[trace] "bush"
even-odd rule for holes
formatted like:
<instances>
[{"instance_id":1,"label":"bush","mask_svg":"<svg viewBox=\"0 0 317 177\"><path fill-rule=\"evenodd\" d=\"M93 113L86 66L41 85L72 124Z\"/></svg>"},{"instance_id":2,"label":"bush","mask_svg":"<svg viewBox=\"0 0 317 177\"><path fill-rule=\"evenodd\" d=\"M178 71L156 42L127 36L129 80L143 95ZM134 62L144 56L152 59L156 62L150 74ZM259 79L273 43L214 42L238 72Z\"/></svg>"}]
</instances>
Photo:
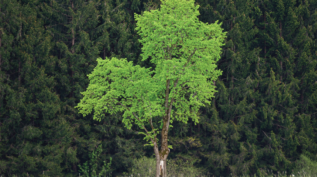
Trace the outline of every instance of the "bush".
<instances>
[{"instance_id":1,"label":"bush","mask_svg":"<svg viewBox=\"0 0 317 177\"><path fill-rule=\"evenodd\" d=\"M294 171L294 175L297 176L317 176L317 162L312 161L310 158L302 154L301 156L300 154L300 159L295 163L296 165L296 169Z\"/></svg>"},{"instance_id":2,"label":"bush","mask_svg":"<svg viewBox=\"0 0 317 177\"><path fill-rule=\"evenodd\" d=\"M99 157L102 151L102 145L99 145L96 152L94 150L90 155L89 153L90 160L89 165L87 160L83 165L83 167L80 165L78 165L80 169L80 173L83 173L83 177L97 177L97 170L98 164L97 160ZM109 173L112 159L110 156L110 161L107 165L105 161L103 161L104 163L103 167L98 176L101 177L101 176L103 177L108 175L107 172ZM80 174L79 175L80 177Z\"/></svg>"}]
</instances>

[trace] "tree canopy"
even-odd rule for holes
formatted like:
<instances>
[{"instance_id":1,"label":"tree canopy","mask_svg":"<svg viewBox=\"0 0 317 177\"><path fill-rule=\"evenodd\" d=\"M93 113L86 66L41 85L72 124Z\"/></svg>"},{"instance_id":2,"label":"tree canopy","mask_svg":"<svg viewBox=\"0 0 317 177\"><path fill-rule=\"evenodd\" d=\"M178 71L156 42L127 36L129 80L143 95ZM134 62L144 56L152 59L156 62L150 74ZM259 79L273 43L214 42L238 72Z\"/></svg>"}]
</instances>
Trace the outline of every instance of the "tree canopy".
<instances>
[{"instance_id":1,"label":"tree canopy","mask_svg":"<svg viewBox=\"0 0 317 177\"><path fill-rule=\"evenodd\" d=\"M197 114L199 107L211 103L208 99L212 98L216 91L213 83L222 72L216 69L216 62L220 59L221 47L225 38L226 32L222 32L220 25L217 21L213 24L206 24L199 21L197 17L199 14L198 10L199 6L194 6L193 1L183 1L170 0L163 2L160 10L153 10L142 15L135 14L137 25L136 29L141 37L142 49L142 61L146 60L151 56L151 63L155 64L155 70L151 71L151 67L147 68L143 68L130 62L125 59L120 60L114 57L111 60L107 58L104 60L97 58L98 64L92 73L88 75L90 83L86 91L81 93L85 95L77 107L84 116L90 113L94 110L94 119L101 120L102 114L105 111L111 114L120 111L124 111L123 118L123 122L129 130L134 122L141 128L145 129L147 137L152 137L159 128L152 126L152 132L147 131L145 127L146 123L152 123L152 117L159 116L163 117L169 111L167 127L175 120L187 123L189 116L195 123L199 123ZM177 111L173 114L172 105ZM190 93L190 97L186 98L186 93Z\"/></svg>"}]
</instances>

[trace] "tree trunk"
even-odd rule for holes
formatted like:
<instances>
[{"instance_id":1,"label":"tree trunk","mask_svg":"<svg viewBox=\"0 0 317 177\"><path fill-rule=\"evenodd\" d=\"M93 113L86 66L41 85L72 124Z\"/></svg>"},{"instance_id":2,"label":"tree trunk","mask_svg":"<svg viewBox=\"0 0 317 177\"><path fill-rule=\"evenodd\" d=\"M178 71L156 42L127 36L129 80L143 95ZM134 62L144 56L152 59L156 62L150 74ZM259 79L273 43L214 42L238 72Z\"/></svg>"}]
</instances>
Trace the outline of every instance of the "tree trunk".
<instances>
[{"instance_id":1,"label":"tree trunk","mask_svg":"<svg viewBox=\"0 0 317 177\"><path fill-rule=\"evenodd\" d=\"M168 156L170 151L169 150L167 144L167 133L165 128L163 127L162 133L162 137L164 136L165 137L164 140L162 139L162 144L166 144L162 146L160 152L158 146L155 141L153 144L154 144L154 150L156 158L156 173L155 177L167 177L166 162Z\"/></svg>"},{"instance_id":2,"label":"tree trunk","mask_svg":"<svg viewBox=\"0 0 317 177\"><path fill-rule=\"evenodd\" d=\"M156 143L155 142L154 149L154 150L156 158L156 173L155 177L167 177L166 162L167 158L169 154L169 150L167 149L163 150L161 146L161 151L158 150L158 147Z\"/></svg>"},{"instance_id":3,"label":"tree trunk","mask_svg":"<svg viewBox=\"0 0 317 177\"><path fill-rule=\"evenodd\" d=\"M169 107L168 104L169 86L170 80L167 80L166 98L165 102L166 112L165 116L163 119L163 125L161 135L161 149L159 152L158 146L156 143L156 137L153 142L154 146L154 150L156 158L156 177L167 177L166 162L166 160L168 156L170 151L168 148L168 132L170 119L170 115L173 101L173 98L171 102ZM176 85L175 83L174 87Z\"/></svg>"}]
</instances>

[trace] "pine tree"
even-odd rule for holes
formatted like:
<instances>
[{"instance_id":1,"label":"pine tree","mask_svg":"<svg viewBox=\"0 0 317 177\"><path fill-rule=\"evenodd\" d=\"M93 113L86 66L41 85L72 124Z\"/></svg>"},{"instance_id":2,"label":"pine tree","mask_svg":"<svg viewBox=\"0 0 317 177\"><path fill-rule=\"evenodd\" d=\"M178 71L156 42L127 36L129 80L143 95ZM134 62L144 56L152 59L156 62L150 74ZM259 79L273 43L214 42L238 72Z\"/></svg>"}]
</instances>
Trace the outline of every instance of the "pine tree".
<instances>
[{"instance_id":1,"label":"pine tree","mask_svg":"<svg viewBox=\"0 0 317 177\"><path fill-rule=\"evenodd\" d=\"M100 144L100 140L96 139L93 132L90 132L89 138L81 137L79 136L80 128L81 126L89 128L92 123L91 121L79 120L79 115L73 108L81 96L78 92L83 91L87 84L86 74L91 71L96 63L96 59L100 53L98 44L92 39L95 34L91 32L96 28L99 22L99 14L97 10L98 1L88 1L83 0L79 1L42 1L42 13L45 18L45 28L53 34L53 41L55 44L51 51L51 54L58 57L58 60L53 74L57 83L55 88L61 100L61 110L60 115L55 115L65 122L63 126L70 126L69 131L62 136L67 136L67 145L64 150L62 158L64 159L61 164L64 168L64 173L70 175L78 174L78 166L79 160L77 156L77 148L81 148L80 144L86 144L85 147L90 144L88 149L91 151Z\"/></svg>"},{"instance_id":2,"label":"pine tree","mask_svg":"<svg viewBox=\"0 0 317 177\"><path fill-rule=\"evenodd\" d=\"M262 71L258 73L260 77L258 86L254 89L259 90L259 97L254 100L258 111L257 118L254 122L257 126L255 127L258 135L258 141L256 145L261 148L257 151L257 159L262 162L255 165L252 171L259 173L259 169L269 169L275 172L285 171L289 174L294 167L291 162L294 162L299 156L299 152L296 151L299 144L296 128L294 121L297 111L296 98L298 94L298 79L294 77L294 74L296 50L292 47L292 41L295 35L294 31L298 29L300 20L294 14L296 7L295 1L290 1L275 0L271 1L265 1L255 9L254 16L256 19L255 24L260 28L259 37L260 44L262 49L264 48L261 53L265 61L262 65ZM260 10L264 16L261 16Z\"/></svg>"},{"instance_id":3,"label":"pine tree","mask_svg":"<svg viewBox=\"0 0 317 177\"><path fill-rule=\"evenodd\" d=\"M15 39L19 37L19 26L21 22L21 19L19 15L20 11L19 10L21 7L17 1L12 1L8 0L6 1L1 1L0 6L0 23L2 24L2 28L0 30L0 160L0 173L5 174L9 170L9 164L8 159L5 155L7 152L9 141L10 129L9 125L8 120L10 114L10 110L7 106L8 94L12 91L12 87L10 84L10 74L12 73L12 69L10 69L10 63L11 53L13 50L13 44Z\"/></svg>"},{"instance_id":4,"label":"pine tree","mask_svg":"<svg viewBox=\"0 0 317 177\"><path fill-rule=\"evenodd\" d=\"M298 147L299 151L315 161L317 161L316 155L317 151L317 140L316 131L317 123L316 118L317 96L317 66L317 59L317 46L316 39L317 19L316 21L317 13L316 9L317 5L317 1L308 1L297 3L297 8L293 10L293 16L297 17L299 22L298 27L294 32L294 36L292 40L291 39L293 47L297 49L296 52L296 58L294 61L295 64L294 69L294 76L298 81L298 91L296 96L297 100L296 104L298 105L298 113L296 116L295 120L297 127L298 135L298 139L300 146Z\"/></svg>"},{"instance_id":5,"label":"pine tree","mask_svg":"<svg viewBox=\"0 0 317 177\"><path fill-rule=\"evenodd\" d=\"M218 61L218 65L224 72L223 76L213 84L219 88L219 92L215 94L215 98L212 101L213 104L209 107L202 109L202 123L204 131L202 140L203 150L199 153L203 159L201 163L209 169L211 173L217 176L233 174L236 175L246 174L255 162L254 151L250 146L250 143L255 143L254 136L249 137L247 142L245 135L246 128L256 116L255 105L252 103L255 95L253 87L256 83L255 79L251 73L256 73L255 66L259 65L259 55L260 49L255 47L256 40L255 38L258 31L254 26L251 16L253 7L257 5L249 1L215 1L202 5L202 14L207 14L199 18L209 22L219 19L223 22L223 27L228 33L226 44L223 49L222 59Z\"/></svg>"},{"instance_id":6,"label":"pine tree","mask_svg":"<svg viewBox=\"0 0 317 177\"><path fill-rule=\"evenodd\" d=\"M60 97L62 107L60 117L64 117L67 122L70 122L73 128L72 143L72 147L77 149L78 163L68 163L65 155L62 166L66 166L64 172L69 174L78 175L77 166L90 159L88 155L101 143L104 149L100 159L101 165L103 160L113 157L113 162L111 166L114 171L118 171L127 170L131 165L134 158L142 156L145 153L141 150L142 142L135 143L135 147L127 144L134 144L134 140L128 140L131 136L135 136L135 132L129 131L121 124L118 118L122 118L122 114L112 116L106 115L107 119L99 123L88 116L84 118L73 109L74 103L78 102L82 96L77 94L88 86L88 81L87 74L91 72L96 64L96 60L98 56L105 57L113 56L130 57L129 60L136 61L140 52L139 45L134 45L137 41L136 32L132 31L135 25L131 21L133 18L133 10L138 10L139 3L135 1L131 4L125 1L115 1L103 0L101 1L43 1L41 15L46 18L45 23L46 28L53 36L53 41L56 45L51 49L51 54L58 57L57 65L53 74L57 81L55 88ZM121 144L126 144L122 147Z\"/></svg>"},{"instance_id":7,"label":"pine tree","mask_svg":"<svg viewBox=\"0 0 317 177\"><path fill-rule=\"evenodd\" d=\"M61 175L62 168L59 165L60 156L59 145L55 143L52 147L46 140L47 135L49 130L45 129L45 125L53 126L51 120L55 113L59 111L59 97L52 91L54 86L54 78L46 74L46 70L53 71L52 65L54 58L49 56L49 51L51 47L49 34L44 31L42 20L37 18L37 14L34 1L24 5L14 1L10 3L3 3L0 11L4 10L8 16L3 16L4 24L8 23L7 18L13 19L10 25L6 25L3 29L5 33L4 38L15 36L13 40L4 43L4 47L9 49L10 54L2 53L5 57L1 66L2 73L5 77L1 83L4 89L0 93L4 93L5 97L2 101L1 110L6 110L1 113L1 149L1 174L8 176L18 175L19 176L38 176L45 171L53 176Z\"/></svg>"},{"instance_id":8,"label":"pine tree","mask_svg":"<svg viewBox=\"0 0 317 177\"><path fill-rule=\"evenodd\" d=\"M234 1L215 1L207 5L203 5L206 16L201 16L202 19L212 21L214 17L224 21L223 25L229 36L224 51L224 56L219 62L219 67L226 73L216 83L219 91L213 101L214 105L202 111L208 114L203 115L203 119L212 116L210 120L206 119L205 128L210 127L213 133L209 142L215 141L208 146L202 141L203 147L220 147L222 156L215 149L209 159L215 163L208 165L216 175L224 175L225 171L235 174L249 173L253 174L262 169L270 168L275 171L289 171L294 167L289 163L295 161L299 154L297 147L299 143L295 125L293 121L296 113L296 100L298 93L298 80L293 75L295 52L291 45L291 41L283 41L294 38L294 32L297 28L296 24L299 20L293 17L292 10L296 4L291 1L266 1L257 3ZM242 20L237 15L243 15ZM219 167L224 170L218 171Z\"/></svg>"}]
</instances>

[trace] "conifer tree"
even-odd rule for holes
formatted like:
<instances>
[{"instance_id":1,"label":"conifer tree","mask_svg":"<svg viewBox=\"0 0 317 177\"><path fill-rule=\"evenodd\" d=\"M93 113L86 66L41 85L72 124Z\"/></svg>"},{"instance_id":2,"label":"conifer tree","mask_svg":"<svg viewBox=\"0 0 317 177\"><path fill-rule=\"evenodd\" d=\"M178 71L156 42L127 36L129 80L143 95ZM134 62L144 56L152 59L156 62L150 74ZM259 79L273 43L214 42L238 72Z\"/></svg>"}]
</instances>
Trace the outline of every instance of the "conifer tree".
<instances>
[{"instance_id":1,"label":"conifer tree","mask_svg":"<svg viewBox=\"0 0 317 177\"><path fill-rule=\"evenodd\" d=\"M56 67L53 74L57 83L55 89L61 100L61 110L60 115L55 115L65 120L65 125L72 127L68 129L70 134L67 135L67 143L69 143L65 149L62 156L63 160L61 164L64 168L64 174L74 174L78 175L78 163L80 163L76 153L74 159L67 157L79 148L81 154L83 150L88 145L87 159L90 150L91 151L100 144L100 140L94 138L94 133L87 138L80 136L80 129L85 129L90 131L91 121L78 120L79 116L77 111L72 108L80 98L79 92L83 90L86 86L88 84L85 75L92 70L96 63L95 58L100 54L98 43L91 39L96 35L93 33L99 22L99 12L97 11L98 1L87 1L83 0L79 1L42 1L41 7L42 9L42 14L45 18L45 28L51 33L53 37L54 46L51 51L52 55L57 56L57 60Z\"/></svg>"},{"instance_id":2,"label":"conifer tree","mask_svg":"<svg viewBox=\"0 0 317 177\"><path fill-rule=\"evenodd\" d=\"M212 105L202 108L202 126L204 131L202 141L202 148L199 153L202 159L202 163L215 176L238 175L249 173L250 169L255 162L254 149L250 148L250 143L256 143L254 138L245 141L244 133L246 124L248 125L256 115L255 106L252 102L254 98L254 89L252 88L255 83L252 73L256 71L254 63L258 63L260 49L255 46L256 42L255 38L258 31L254 26L251 16L253 8L256 4L250 1L214 1L207 4L203 4L201 9L203 15L199 17L207 22L212 22L219 18L223 23L222 27L228 32L226 44L223 48L224 51L222 57L218 62L218 67L224 71L224 74L214 83L219 89L212 101Z\"/></svg>"},{"instance_id":3,"label":"conifer tree","mask_svg":"<svg viewBox=\"0 0 317 177\"><path fill-rule=\"evenodd\" d=\"M4 33L3 37L9 40L4 43L4 48L8 49L9 54L5 52L1 53L1 57L5 57L1 63L2 81L1 94L5 95L2 100L1 111L1 151L0 174L8 176L39 176L44 173L53 176L57 176L61 175L62 169L60 165L61 145L56 142L63 137L52 137L59 127L54 125L57 121L51 121L54 117L55 113L59 111L59 98L54 92L54 78L45 74L53 70L54 57L49 57L49 51L51 47L50 38L49 34L45 32L43 25L42 20L37 18L37 12L33 1L26 4L13 1L8 1L1 4L1 10L5 16L2 16L3 24L7 24L2 29ZM69 127L60 127L64 132ZM10 35L15 37L10 39Z\"/></svg>"},{"instance_id":4,"label":"conifer tree","mask_svg":"<svg viewBox=\"0 0 317 177\"><path fill-rule=\"evenodd\" d=\"M265 50L263 54L267 60L265 66L267 73L270 73L270 79L265 78L259 87L262 92L262 98L259 107L263 107L259 110L262 120L262 125L259 130L263 132L262 136L262 145L266 146L270 153L264 156L265 152L261 158L273 161L269 166L274 172L281 171L287 171L289 175L293 167L291 162L299 158L300 152L299 148L301 138L296 134L300 130L295 124L296 116L299 112L299 104L298 100L299 92L299 88L301 88L300 79L296 74L298 65L298 50L294 50L294 46L296 39L303 39L299 32L306 26L303 18L299 18L299 13L303 7L301 3L299 4L294 1L286 1L276 0L271 2L266 2L261 5L264 23L262 23L262 35L261 40L266 42ZM268 167L269 164L261 164Z\"/></svg>"},{"instance_id":5,"label":"conifer tree","mask_svg":"<svg viewBox=\"0 0 317 177\"><path fill-rule=\"evenodd\" d=\"M5 156L6 152L8 148L8 138L10 134L9 130L8 124L5 120L5 118L8 118L10 113L6 105L7 105L6 95L12 90L10 83L9 73L12 72L10 68L10 55L13 49L13 45L12 44L17 36L19 29L19 24L21 23L21 19L19 15L20 4L16 1L12 1L8 0L6 1L2 1L0 5L0 22L2 26L0 30L0 173L5 174L8 169L8 160Z\"/></svg>"},{"instance_id":6,"label":"conifer tree","mask_svg":"<svg viewBox=\"0 0 317 177\"><path fill-rule=\"evenodd\" d=\"M237 1L214 1L203 5L202 14L208 14L209 20L220 19L224 21L223 26L228 32L228 37L224 51L224 55L219 62L219 67L225 72L216 84L220 91L215 94L214 106L208 108L207 115L212 116L211 120L206 119L205 125L219 134L219 138L213 137L210 141L214 141L214 146L222 150L223 158L214 151L208 159L215 162L209 165L218 176L229 170L232 174L254 173L261 169L269 167L276 172L286 170L290 173L291 167L290 162L296 160L299 154L297 147L299 142L295 130L294 118L296 111L296 100L298 93L298 81L292 74L294 66L295 52L291 45L291 41L284 41L284 39L294 39L294 33L298 19L292 15L292 9L296 9L293 1L264 1L260 3L256 3ZM217 172L216 164L223 164L223 172ZM237 14L246 15L245 20L240 20ZM262 162L263 161L275 161L274 165ZM249 160L234 161L245 157ZM239 11L231 10L232 6ZM202 142L203 147L211 147L206 145ZM231 27L231 21L234 25L235 29ZM207 20L205 15L200 18ZM202 121L207 117L203 114ZM206 113L206 108L201 111ZM239 57L242 65L239 65ZM272 149L271 153L266 149ZM214 119L219 117L220 121ZM276 18L281 21L276 22Z\"/></svg>"},{"instance_id":7,"label":"conifer tree","mask_svg":"<svg viewBox=\"0 0 317 177\"><path fill-rule=\"evenodd\" d=\"M65 158L63 164L66 167L65 172L74 174L78 170L77 165L89 160L89 154L102 142L103 152L99 164L102 164L102 158L108 161L110 156L114 157L111 165L116 171L121 171L130 167L133 159L143 155L141 142L130 146L127 144L133 144L134 140L128 140L131 136L135 136L135 132L130 131L123 127L118 118L122 119L122 115L106 115L105 120L99 123L88 116L84 118L73 109L73 104L80 101L81 96L76 93L84 90L88 85L88 79L86 75L91 72L96 65L96 59L98 56L105 57L113 56L122 57L128 56L130 61L134 61L138 58L140 47L134 44L137 42L136 33L132 34L135 24L130 23L133 18L133 10L137 10L139 3L136 1L131 4L126 1L116 1L103 0L99 1L43 1L41 15L46 18L45 23L46 28L53 36L53 41L56 45L51 49L51 54L58 57L58 63L53 74L57 80L56 91L59 95L62 103L61 117L65 117L77 134L74 134L72 140L73 148L77 147L77 156L79 161L73 164L67 163Z\"/></svg>"},{"instance_id":8,"label":"conifer tree","mask_svg":"<svg viewBox=\"0 0 317 177\"><path fill-rule=\"evenodd\" d=\"M298 90L296 95L296 105L298 105L298 113L295 118L298 134L298 140L300 144L298 151L304 154L313 160L317 161L316 155L317 151L317 138L316 134L317 118L316 110L317 104L317 73L317 61L317 23L317 13L316 9L317 5L316 1L309 0L298 3L296 3L297 7L291 13L288 18L296 18L298 27L294 29L290 28L287 30L293 33L295 37L291 38L293 48L296 48L296 56L294 62L295 66L293 72L294 76L298 82Z\"/></svg>"}]
</instances>

